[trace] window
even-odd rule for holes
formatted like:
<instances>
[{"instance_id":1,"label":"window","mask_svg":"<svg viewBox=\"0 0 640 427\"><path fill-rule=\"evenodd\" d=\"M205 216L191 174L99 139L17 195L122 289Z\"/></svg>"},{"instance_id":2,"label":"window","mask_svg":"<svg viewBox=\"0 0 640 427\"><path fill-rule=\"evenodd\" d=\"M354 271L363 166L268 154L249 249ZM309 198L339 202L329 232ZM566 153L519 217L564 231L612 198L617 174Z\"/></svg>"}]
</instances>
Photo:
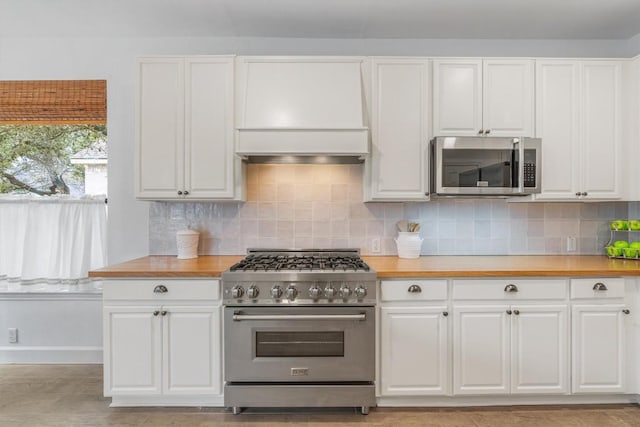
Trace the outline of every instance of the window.
<instances>
[{"instance_id":1,"label":"window","mask_svg":"<svg viewBox=\"0 0 640 427\"><path fill-rule=\"evenodd\" d=\"M0 81L0 193L31 193L41 195L68 194L75 196L86 194L106 194L107 170L106 108L106 82L102 80L79 81L75 80L57 81Z\"/></svg>"}]
</instances>

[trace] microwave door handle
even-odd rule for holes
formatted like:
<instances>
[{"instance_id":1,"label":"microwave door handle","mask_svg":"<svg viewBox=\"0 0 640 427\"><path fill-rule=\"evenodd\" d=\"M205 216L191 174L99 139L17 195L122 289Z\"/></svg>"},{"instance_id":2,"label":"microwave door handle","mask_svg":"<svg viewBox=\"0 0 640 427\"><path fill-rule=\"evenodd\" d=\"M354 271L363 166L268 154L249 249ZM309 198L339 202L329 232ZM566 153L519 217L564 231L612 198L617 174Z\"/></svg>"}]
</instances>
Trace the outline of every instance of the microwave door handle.
<instances>
[{"instance_id":1,"label":"microwave door handle","mask_svg":"<svg viewBox=\"0 0 640 427\"><path fill-rule=\"evenodd\" d=\"M518 152L518 163L517 161L518 166L517 170L518 176L518 188L517 193L523 194L525 190L524 187L524 143L521 138L513 138L512 143L517 146Z\"/></svg>"}]
</instances>

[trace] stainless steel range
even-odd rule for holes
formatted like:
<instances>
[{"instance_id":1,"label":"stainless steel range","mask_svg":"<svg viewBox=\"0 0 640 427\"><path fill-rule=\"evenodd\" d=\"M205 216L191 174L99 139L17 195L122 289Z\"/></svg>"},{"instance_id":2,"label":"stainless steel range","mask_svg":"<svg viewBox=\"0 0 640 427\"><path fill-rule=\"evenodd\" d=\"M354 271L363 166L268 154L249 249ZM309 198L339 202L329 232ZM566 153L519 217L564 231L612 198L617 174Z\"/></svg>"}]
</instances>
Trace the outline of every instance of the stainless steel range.
<instances>
[{"instance_id":1,"label":"stainless steel range","mask_svg":"<svg viewBox=\"0 0 640 427\"><path fill-rule=\"evenodd\" d=\"M305 250L249 249L247 257L222 274L224 306L225 406L231 407L235 415L245 407L359 407L363 414L367 414L370 406L375 406L375 325L376 273L360 258L358 249Z\"/></svg>"}]
</instances>

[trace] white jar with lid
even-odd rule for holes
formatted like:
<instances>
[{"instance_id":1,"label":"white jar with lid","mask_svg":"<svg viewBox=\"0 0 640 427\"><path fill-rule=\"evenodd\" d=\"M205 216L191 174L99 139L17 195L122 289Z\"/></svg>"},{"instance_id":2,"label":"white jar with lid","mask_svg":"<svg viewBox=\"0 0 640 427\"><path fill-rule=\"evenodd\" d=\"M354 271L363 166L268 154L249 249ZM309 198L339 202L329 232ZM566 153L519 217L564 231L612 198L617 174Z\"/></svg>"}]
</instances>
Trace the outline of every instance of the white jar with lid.
<instances>
[{"instance_id":1,"label":"white jar with lid","mask_svg":"<svg viewBox=\"0 0 640 427\"><path fill-rule=\"evenodd\" d=\"M398 258L417 258L420 256L423 239L419 237L419 232L399 232L398 237L395 241L397 245Z\"/></svg>"},{"instance_id":2,"label":"white jar with lid","mask_svg":"<svg viewBox=\"0 0 640 427\"><path fill-rule=\"evenodd\" d=\"M190 259L197 258L198 254L197 249L198 249L199 233L195 231L190 229L176 231L178 232L176 233L177 245L177 259Z\"/></svg>"}]
</instances>

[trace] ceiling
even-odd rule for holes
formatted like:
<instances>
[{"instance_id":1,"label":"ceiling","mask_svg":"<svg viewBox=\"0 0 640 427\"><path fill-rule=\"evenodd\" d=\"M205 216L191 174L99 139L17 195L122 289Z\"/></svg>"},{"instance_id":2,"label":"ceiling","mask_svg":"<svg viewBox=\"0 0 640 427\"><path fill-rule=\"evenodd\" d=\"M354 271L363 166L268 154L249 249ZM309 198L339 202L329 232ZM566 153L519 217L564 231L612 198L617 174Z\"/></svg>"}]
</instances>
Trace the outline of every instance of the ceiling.
<instances>
[{"instance_id":1,"label":"ceiling","mask_svg":"<svg viewBox=\"0 0 640 427\"><path fill-rule=\"evenodd\" d=\"M421 39L470 38L496 39L627 39L640 33L640 0L54 0L0 0L0 36L63 36L94 37L109 36L173 37L281 37L304 38L388 38Z\"/></svg>"}]
</instances>

